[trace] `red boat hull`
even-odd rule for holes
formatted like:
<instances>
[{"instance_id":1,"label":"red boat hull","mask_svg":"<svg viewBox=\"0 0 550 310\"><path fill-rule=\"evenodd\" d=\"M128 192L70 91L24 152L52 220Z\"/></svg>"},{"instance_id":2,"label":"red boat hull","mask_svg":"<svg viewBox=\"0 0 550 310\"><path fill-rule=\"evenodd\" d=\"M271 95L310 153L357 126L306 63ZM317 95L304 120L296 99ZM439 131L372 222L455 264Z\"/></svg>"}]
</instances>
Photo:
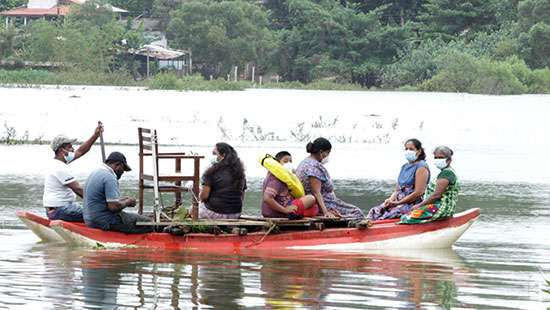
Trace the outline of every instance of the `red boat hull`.
<instances>
[{"instance_id":1,"label":"red boat hull","mask_svg":"<svg viewBox=\"0 0 550 310\"><path fill-rule=\"evenodd\" d=\"M470 226L479 217L480 209L476 208L460 213L449 219L424 224L408 225L396 225L396 220L384 221L378 221L370 228L363 230L352 228L335 228L322 230L292 231L266 235L264 232L250 233L244 236L229 234L218 235L194 233L183 236L175 236L166 233L130 234L100 230L87 227L82 223L73 223L61 221L50 221L34 214L27 212L18 212L17 215L29 226L26 222L31 222L36 226L52 229L66 242L77 245L112 247L134 246L175 250L198 250L204 252L216 252L222 250L226 252L239 253L250 249L263 250L283 249L344 251L359 252L370 249L410 249L449 248Z\"/></svg>"}]
</instances>

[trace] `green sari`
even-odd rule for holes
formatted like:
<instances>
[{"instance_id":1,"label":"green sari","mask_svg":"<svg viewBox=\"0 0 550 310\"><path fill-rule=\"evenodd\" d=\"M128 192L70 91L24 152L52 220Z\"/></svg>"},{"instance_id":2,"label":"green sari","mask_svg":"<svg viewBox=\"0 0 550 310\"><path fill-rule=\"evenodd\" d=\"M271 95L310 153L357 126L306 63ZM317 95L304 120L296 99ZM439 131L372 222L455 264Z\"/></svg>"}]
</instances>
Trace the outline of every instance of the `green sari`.
<instances>
[{"instance_id":1,"label":"green sari","mask_svg":"<svg viewBox=\"0 0 550 310\"><path fill-rule=\"evenodd\" d=\"M439 173L436 179L429 184L424 197L425 200L434 193L437 186L437 179L446 179L449 183L442 195L442 197L431 204L425 205L417 209L411 210L408 214L401 216L399 224L416 224L429 222L453 216L458 199L458 194L460 187L455 171L450 167L446 167Z\"/></svg>"}]
</instances>

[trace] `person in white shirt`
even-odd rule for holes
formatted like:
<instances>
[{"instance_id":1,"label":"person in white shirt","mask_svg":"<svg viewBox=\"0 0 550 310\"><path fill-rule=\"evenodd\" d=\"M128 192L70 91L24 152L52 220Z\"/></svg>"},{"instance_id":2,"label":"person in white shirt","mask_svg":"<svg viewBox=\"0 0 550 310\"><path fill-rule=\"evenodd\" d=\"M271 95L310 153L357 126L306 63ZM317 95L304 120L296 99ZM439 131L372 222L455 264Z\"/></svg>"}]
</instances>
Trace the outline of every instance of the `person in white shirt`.
<instances>
[{"instance_id":1,"label":"person in white shirt","mask_svg":"<svg viewBox=\"0 0 550 310\"><path fill-rule=\"evenodd\" d=\"M43 205L46 210L47 217L51 220L62 220L76 222L83 222L83 213L82 206L76 202L76 195L83 198L83 189L77 179L73 176L68 164L81 157L88 152L97 139L103 131L103 124L99 122L92 136L74 151L73 144L76 140L63 135L58 135L52 140L51 147L55 154L49 165L49 171L45 174L44 186Z\"/></svg>"}]
</instances>

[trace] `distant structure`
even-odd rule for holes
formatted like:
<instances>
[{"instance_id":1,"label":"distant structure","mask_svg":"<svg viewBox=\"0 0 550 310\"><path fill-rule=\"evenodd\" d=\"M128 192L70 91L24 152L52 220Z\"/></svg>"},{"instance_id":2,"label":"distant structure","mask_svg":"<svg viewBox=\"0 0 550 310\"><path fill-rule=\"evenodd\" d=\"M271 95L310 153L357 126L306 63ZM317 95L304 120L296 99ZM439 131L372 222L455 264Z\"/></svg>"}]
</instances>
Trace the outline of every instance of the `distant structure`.
<instances>
[{"instance_id":1,"label":"distant structure","mask_svg":"<svg viewBox=\"0 0 550 310\"><path fill-rule=\"evenodd\" d=\"M151 77L151 63L155 63L156 70L174 70L179 75L187 75L192 74L192 54L191 50L177 50L168 48L165 37L163 39L143 46L135 50L130 49L127 53L131 55L141 64L138 71L147 77Z\"/></svg>"},{"instance_id":2,"label":"distant structure","mask_svg":"<svg viewBox=\"0 0 550 310\"><path fill-rule=\"evenodd\" d=\"M0 12L0 16L4 16L5 18L6 27L18 20L21 20L25 26L30 20L42 19L47 20L57 19L66 16L70 11L72 5L83 5L88 0L28 0L26 6L21 7L6 11ZM108 7L115 13L120 15L127 14L128 11L109 5Z\"/></svg>"}]
</instances>

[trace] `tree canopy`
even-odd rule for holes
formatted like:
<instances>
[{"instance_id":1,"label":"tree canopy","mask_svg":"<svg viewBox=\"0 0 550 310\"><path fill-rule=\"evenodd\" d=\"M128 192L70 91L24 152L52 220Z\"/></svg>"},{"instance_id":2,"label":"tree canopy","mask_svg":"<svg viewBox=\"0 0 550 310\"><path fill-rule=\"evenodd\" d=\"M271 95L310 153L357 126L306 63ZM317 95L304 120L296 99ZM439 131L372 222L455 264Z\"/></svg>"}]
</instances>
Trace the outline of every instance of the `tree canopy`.
<instances>
[{"instance_id":1,"label":"tree canopy","mask_svg":"<svg viewBox=\"0 0 550 310\"><path fill-rule=\"evenodd\" d=\"M242 69L248 65L254 66L259 74L279 77L284 81L299 81L305 83L327 80L361 85L365 87L396 88L407 87L416 89L499 93L550 92L550 32L550 0L319 0L113 0L107 2L130 11L131 15L151 17L159 21L159 31L166 34L170 47L192 50L194 69L207 77L226 77L237 66ZM0 24L0 57L27 60L62 62L89 70L111 71L114 57L122 49L140 46L146 37L141 28L130 27L132 22L118 22L102 0L92 0L74 10L64 21L34 21L25 27L13 29ZM0 5L0 9L9 9L21 4L19 0L5 0Z\"/></svg>"}]
</instances>

